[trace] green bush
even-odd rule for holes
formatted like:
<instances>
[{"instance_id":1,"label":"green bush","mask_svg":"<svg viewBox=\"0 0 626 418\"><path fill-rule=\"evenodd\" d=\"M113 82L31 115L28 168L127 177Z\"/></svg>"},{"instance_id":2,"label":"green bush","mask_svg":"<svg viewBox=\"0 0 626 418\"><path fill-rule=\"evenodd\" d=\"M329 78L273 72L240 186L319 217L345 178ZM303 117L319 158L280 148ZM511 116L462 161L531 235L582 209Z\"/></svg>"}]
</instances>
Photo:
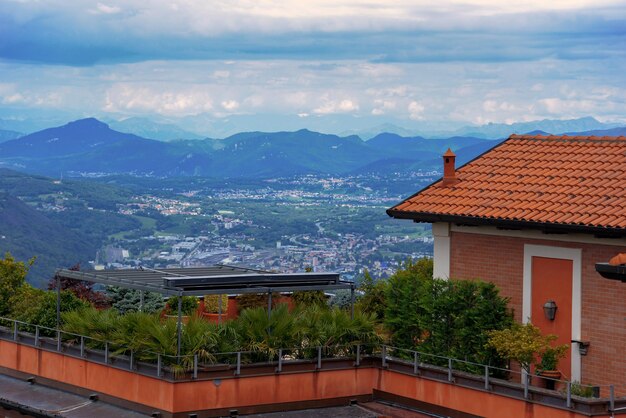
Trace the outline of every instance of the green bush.
<instances>
[{"instance_id":1,"label":"green bush","mask_svg":"<svg viewBox=\"0 0 626 418\"><path fill-rule=\"evenodd\" d=\"M33 258L27 263L15 260L8 251L5 255L4 259L0 259L0 316L6 316L11 310L11 303L9 303L9 299L19 289L26 284L26 276L35 259Z\"/></svg>"},{"instance_id":2,"label":"green bush","mask_svg":"<svg viewBox=\"0 0 626 418\"><path fill-rule=\"evenodd\" d=\"M106 292L111 301L111 306L120 313L138 312L140 310L141 302L141 291L133 289L128 289L115 286L107 286ZM156 313L162 311L165 306L165 300L161 294L152 292L144 292L144 297L143 312L150 313Z\"/></svg>"},{"instance_id":3,"label":"green bush","mask_svg":"<svg viewBox=\"0 0 626 418\"><path fill-rule=\"evenodd\" d=\"M380 320L384 319L387 304L386 297L388 286L388 282L385 280L381 280L375 281L371 276L367 270L365 272L358 290L361 295L356 305L359 310L368 314L373 314Z\"/></svg>"},{"instance_id":4,"label":"green bush","mask_svg":"<svg viewBox=\"0 0 626 418\"><path fill-rule=\"evenodd\" d=\"M194 296L183 296L182 301L181 310L183 315L191 316L195 314L198 308L198 298ZM167 303L168 314L172 315L176 315L178 311L178 297L174 296L169 299Z\"/></svg>"},{"instance_id":5,"label":"green bush","mask_svg":"<svg viewBox=\"0 0 626 418\"><path fill-rule=\"evenodd\" d=\"M205 295L204 300L204 308L205 312L210 313L216 314L220 313L220 298L221 300L221 313L226 313L228 310L228 295L224 294L218 295L215 294L211 295Z\"/></svg>"},{"instance_id":6,"label":"green bush","mask_svg":"<svg viewBox=\"0 0 626 418\"><path fill-rule=\"evenodd\" d=\"M296 291L292 293L291 297L294 303L298 307L307 307L311 306L326 307L328 306L327 298L323 291Z\"/></svg>"},{"instance_id":7,"label":"green bush","mask_svg":"<svg viewBox=\"0 0 626 418\"><path fill-rule=\"evenodd\" d=\"M267 309L268 303L269 302L267 293L262 293L254 294L241 294L236 297L237 303L238 312L240 313L246 309L263 308ZM272 295L272 308L276 307L279 301L280 297L280 293L274 292Z\"/></svg>"},{"instance_id":8,"label":"green bush","mask_svg":"<svg viewBox=\"0 0 626 418\"><path fill-rule=\"evenodd\" d=\"M507 328L512 324L512 314L507 307L508 299L501 297L496 285L478 280L452 280L432 279L432 259L422 259L417 261L408 261L401 270L389 278L386 296L386 308L385 324L391 335L391 344L401 348L413 349L430 354L455 358L470 362L501 367L506 366L505 360L491 347L487 346L489 331ZM459 368L474 371L474 366L458 364ZM429 361L437 362L432 357Z\"/></svg>"}]
</instances>

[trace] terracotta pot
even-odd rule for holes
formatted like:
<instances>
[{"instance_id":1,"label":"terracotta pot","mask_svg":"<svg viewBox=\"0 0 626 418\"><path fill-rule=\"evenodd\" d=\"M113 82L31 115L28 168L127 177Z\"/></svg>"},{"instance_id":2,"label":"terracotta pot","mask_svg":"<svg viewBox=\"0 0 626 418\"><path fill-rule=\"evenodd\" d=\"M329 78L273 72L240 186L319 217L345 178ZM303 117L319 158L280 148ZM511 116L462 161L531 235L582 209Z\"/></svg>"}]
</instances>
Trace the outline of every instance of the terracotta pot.
<instances>
[{"instance_id":1,"label":"terracotta pot","mask_svg":"<svg viewBox=\"0 0 626 418\"><path fill-rule=\"evenodd\" d=\"M558 380L561 376L561 372L557 370L544 370L540 372L537 374L543 377Z\"/></svg>"}]
</instances>

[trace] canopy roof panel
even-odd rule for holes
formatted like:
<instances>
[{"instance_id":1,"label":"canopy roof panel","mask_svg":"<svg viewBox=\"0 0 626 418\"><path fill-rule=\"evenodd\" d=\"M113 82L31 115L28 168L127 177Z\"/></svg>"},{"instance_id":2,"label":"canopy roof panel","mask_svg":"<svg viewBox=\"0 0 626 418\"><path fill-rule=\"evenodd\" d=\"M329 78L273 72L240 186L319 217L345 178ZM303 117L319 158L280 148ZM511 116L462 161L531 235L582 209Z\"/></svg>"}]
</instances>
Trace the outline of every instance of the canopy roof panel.
<instances>
[{"instance_id":1,"label":"canopy roof panel","mask_svg":"<svg viewBox=\"0 0 626 418\"><path fill-rule=\"evenodd\" d=\"M79 271L61 269L57 271L57 277L62 278L75 279L127 288L160 293L166 295L187 295L194 296L225 293L232 294L257 293L280 291L313 290L327 290L353 287L354 283L341 280L339 273L294 273L284 274L231 266L217 265L209 267L154 269L147 268L112 270L101 270Z\"/></svg>"}]
</instances>

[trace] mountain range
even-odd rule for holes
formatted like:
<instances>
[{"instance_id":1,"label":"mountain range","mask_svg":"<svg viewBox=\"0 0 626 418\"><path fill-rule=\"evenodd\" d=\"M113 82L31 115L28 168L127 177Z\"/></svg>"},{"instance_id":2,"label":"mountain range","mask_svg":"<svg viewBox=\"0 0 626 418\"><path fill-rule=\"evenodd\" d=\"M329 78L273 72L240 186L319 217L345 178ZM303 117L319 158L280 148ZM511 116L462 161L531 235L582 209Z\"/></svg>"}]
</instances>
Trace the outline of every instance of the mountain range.
<instances>
[{"instance_id":1,"label":"mountain range","mask_svg":"<svg viewBox=\"0 0 626 418\"><path fill-rule=\"evenodd\" d=\"M355 135L341 136L315 132L304 129L291 132L243 132L221 139L187 139L166 142L121 132L94 118L86 118L65 125L46 129L0 143L0 167L53 176L126 174L164 176L200 176L222 178L264 178L311 174L333 175L401 172L440 169L440 155L450 147L458 156L457 161L462 164L499 143L505 136L495 140L472 136L456 136L434 139L417 136L409 137L391 133L381 133L366 141ZM626 128L612 128L608 130L586 131L598 135L623 133ZM573 126L552 121L544 127L564 128ZM593 127L599 123L591 118L582 122L584 126ZM517 125L519 129L532 127L529 125Z\"/></svg>"},{"instance_id":2,"label":"mountain range","mask_svg":"<svg viewBox=\"0 0 626 418\"><path fill-rule=\"evenodd\" d=\"M183 140L163 142L113 130L107 124L92 118L71 122L63 126L47 129L0 143L0 161L4 167L53 176L85 174L112 174L127 173L141 175L174 176L241 177L270 177L306 174L340 174L385 170L388 159L396 159L397 168L408 170L421 162L436 158L449 147L462 153L463 147L484 143L487 148L495 143L483 139L458 137L436 140L414 137L404 137L394 134L381 134L367 142L356 136L343 137L304 130L272 133L256 132L239 133L224 139Z\"/></svg>"}]
</instances>

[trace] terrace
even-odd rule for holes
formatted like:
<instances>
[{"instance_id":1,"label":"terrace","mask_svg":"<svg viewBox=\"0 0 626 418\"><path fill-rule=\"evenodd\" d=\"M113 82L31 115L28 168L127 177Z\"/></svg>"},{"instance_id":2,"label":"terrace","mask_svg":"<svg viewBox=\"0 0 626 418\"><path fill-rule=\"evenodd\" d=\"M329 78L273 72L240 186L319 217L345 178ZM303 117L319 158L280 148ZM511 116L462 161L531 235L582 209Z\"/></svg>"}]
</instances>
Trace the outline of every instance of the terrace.
<instances>
[{"instance_id":1,"label":"terrace","mask_svg":"<svg viewBox=\"0 0 626 418\"><path fill-rule=\"evenodd\" d=\"M351 401L387 400L434 414L443 414L452 410L464 412L465 416L482 411L484 416L489 416L489 405L478 403L482 410L477 410L468 397L489 396L492 404L515 409L518 403L549 408L553 417L613 416L626 411L626 398L614 395L626 389L612 385L587 389L567 381L556 381L557 391L541 388L543 378L534 376L524 379L523 374L509 369L500 369L456 359L392 347L384 344L358 344L287 348L281 348L271 351L241 351L211 354L210 358L202 360L198 354L175 356L158 353L138 353L120 348L113 342L21 322L7 318L0 318L0 370L48 385L64 384L96 391L110 401L155 416L214 416L229 413L249 413L275 410L347 404ZM151 388L158 388L161 398L136 396L138 382L149 382ZM300 381L308 390L297 391L289 386ZM268 387L258 386L259 379L268 379L273 383ZM212 395L207 398L198 395L211 388ZM254 386L261 394L248 392ZM448 393L448 398L441 398L440 393ZM404 382L408 386L397 385L398 381ZM175 385L183 391L171 390ZM324 387L330 384L337 386L333 388ZM328 372L328 379L321 378ZM117 385L126 382L122 388Z\"/></svg>"},{"instance_id":2,"label":"terrace","mask_svg":"<svg viewBox=\"0 0 626 418\"><path fill-rule=\"evenodd\" d=\"M130 323L137 329L150 328L157 330L161 350L147 344L136 344L142 335L109 338L107 333L73 332L61 324L59 281L57 285L57 327L53 328L0 317L0 373L76 392L92 392L111 403L142 413L170 417L217 416L336 405L375 400L384 400L439 416L471 417L480 416L502 416L502 411L510 411L510 416L607 417L626 412L626 385L585 386L571 381L549 379L508 368L501 368L450 357L386 345L370 320L354 310L354 284L341 281L337 274L280 274L221 266L206 269L184 269L87 272L60 270L57 279L66 278L120 286L178 297L178 315L173 319L152 318L149 322ZM242 329L257 328L265 340L250 345L222 344L218 342L196 344L196 336L217 335L227 342L233 321L217 325L193 316L186 325L182 322L181 297L225 293L267 293L268 307L244 311ZM289 312L286 305L272 306L272 292L302 290L351 289L351 303L349 310L316 310ZM110 313L91 309L91 318L82 318L87 312L69 312L74 316L100 327ZM290 331L288 321L304 321L310 327L289 339L280 339ZM109 328L121 327L125 335L127 316L121 316ZM320 338L320 326L329 325L334 330ZM546 381L554 381L556 390L547 389Z\"/></svg>"}]
</instances>

